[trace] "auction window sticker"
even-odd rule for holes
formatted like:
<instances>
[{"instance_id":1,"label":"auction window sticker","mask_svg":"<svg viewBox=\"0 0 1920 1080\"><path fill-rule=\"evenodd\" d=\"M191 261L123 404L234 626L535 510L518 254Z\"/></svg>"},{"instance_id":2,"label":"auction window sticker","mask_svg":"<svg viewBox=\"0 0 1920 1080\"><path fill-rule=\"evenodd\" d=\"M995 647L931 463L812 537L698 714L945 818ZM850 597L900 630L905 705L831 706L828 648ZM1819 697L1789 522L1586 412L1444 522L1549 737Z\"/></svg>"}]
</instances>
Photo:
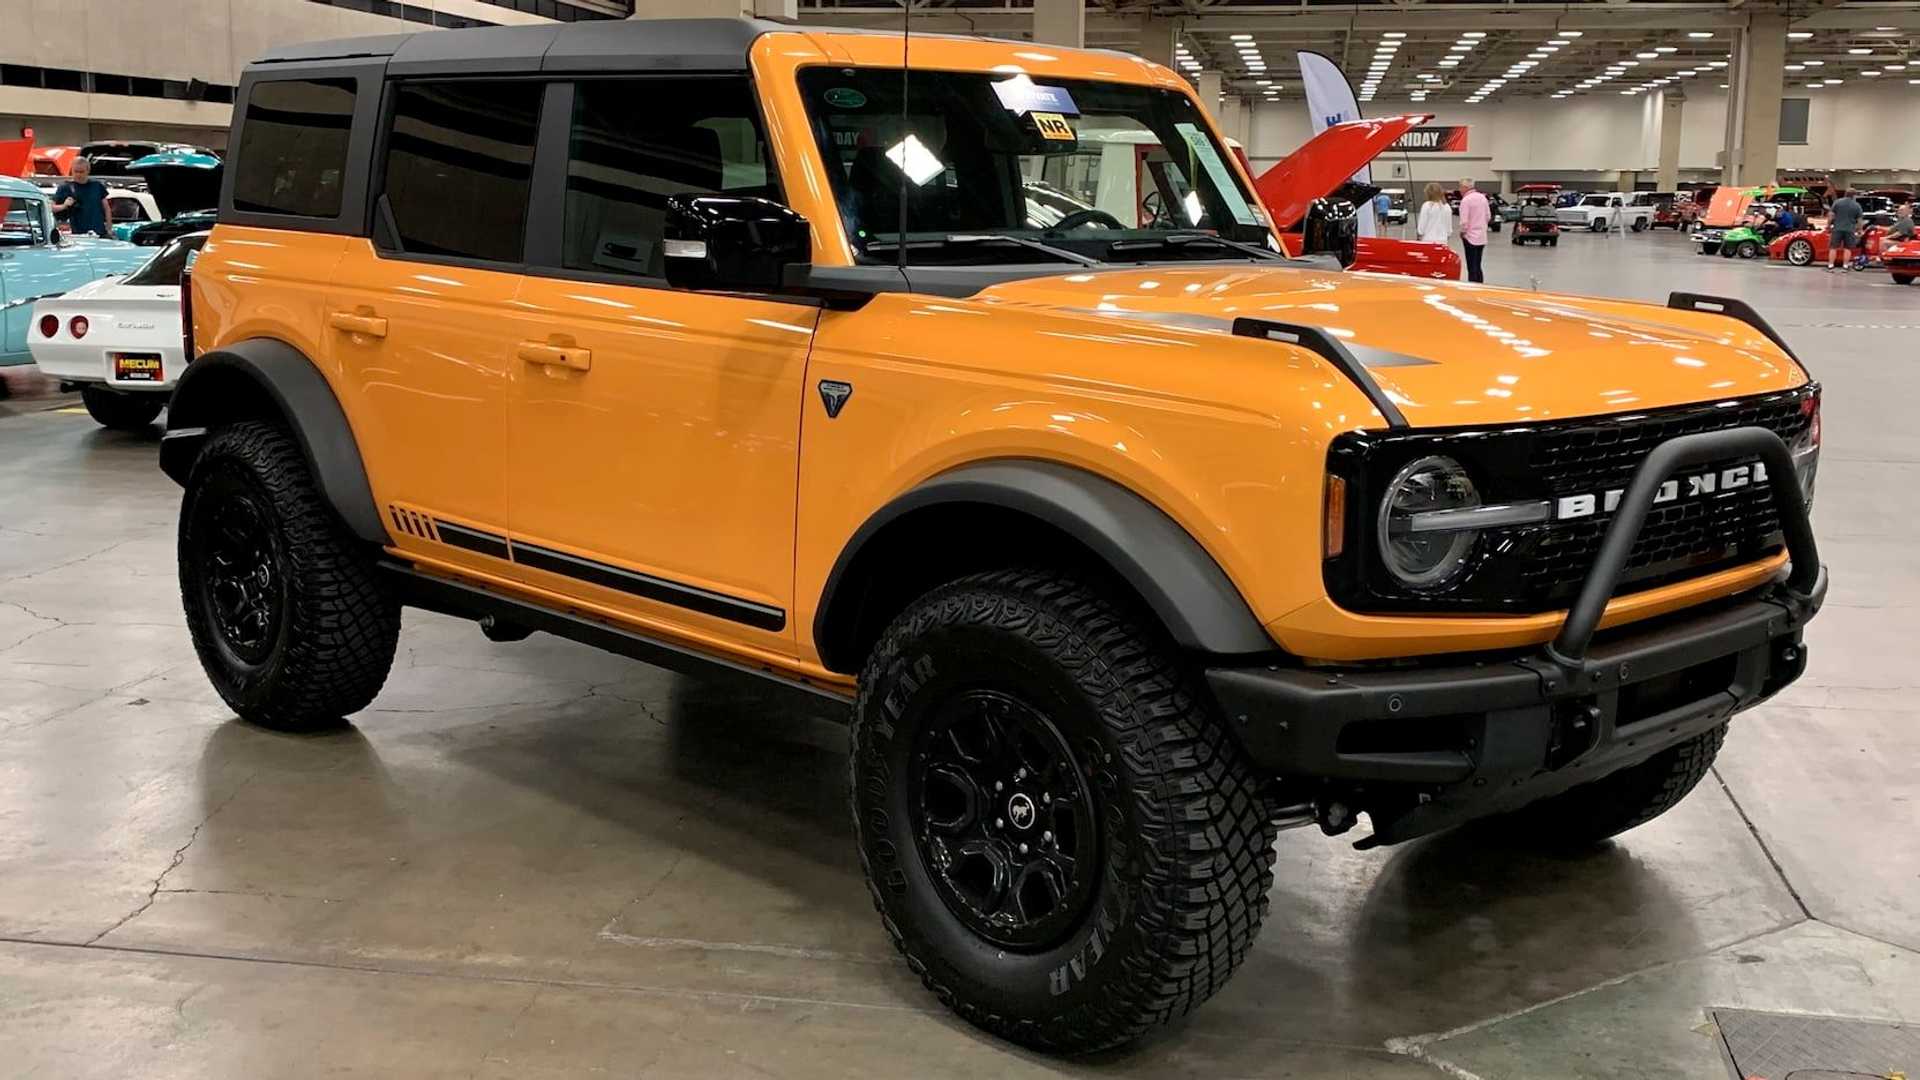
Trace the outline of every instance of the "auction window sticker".
<instances>
[{"instance_id":1,"label":"auction window sticker","mask_svg":"<svg viewBox=\"0 0 1920 1080\"><path fill-rule=\"evenodd\" d=\"M1175 122L1176 129L1186 141L1191 152L1208 175L1236 222L1243 225L1258 226L1263 223L1244 198L1232 172L1221 158L1213 144L1196 125L1186 122Z\"/></svg>"}]
</instances>

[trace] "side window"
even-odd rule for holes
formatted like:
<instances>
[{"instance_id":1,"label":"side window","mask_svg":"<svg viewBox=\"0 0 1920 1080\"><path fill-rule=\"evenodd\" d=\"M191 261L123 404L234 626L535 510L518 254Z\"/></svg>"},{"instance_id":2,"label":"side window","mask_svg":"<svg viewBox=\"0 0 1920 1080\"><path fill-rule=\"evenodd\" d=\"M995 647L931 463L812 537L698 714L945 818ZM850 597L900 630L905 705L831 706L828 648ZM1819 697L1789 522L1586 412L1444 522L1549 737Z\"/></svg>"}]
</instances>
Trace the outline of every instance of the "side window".
<instances>
[{"instance_id":1,"label":"side window","mask_svg":"<svg viewBox=\"0 0 1920 1080\"><path fill-rule=\"evenodd\" d=\"M323 218L339 216L355 98L355 80L348 78L259 82L253 85L245 105L240 145L234 157L233 210Z\"/></svg>"},{"instance_id":2,"label":"side window","mask_svg":"<svg viewBox=\"0 0 1920 1080\"><path fill-rule=\"evenodd\" d=\"M387 142L383 192L402 251L513 263L521 261L540 104L545 84L531 81L461 80L396 84L391 131Z\"/></svg>"},{"instance_id":3,"label":"side window","mask_svg":"<svg viewBox=\"0 0 1920 1080\"><path fill-rule=\"evenodd\" d=\"M661 244L668 195L696 192L779 198L777 175L770 159L752 86L744 77L583 81L577 84L568 156L561 258L565 268L658 277L665 275Z\"/></svg>"}]
</instances>

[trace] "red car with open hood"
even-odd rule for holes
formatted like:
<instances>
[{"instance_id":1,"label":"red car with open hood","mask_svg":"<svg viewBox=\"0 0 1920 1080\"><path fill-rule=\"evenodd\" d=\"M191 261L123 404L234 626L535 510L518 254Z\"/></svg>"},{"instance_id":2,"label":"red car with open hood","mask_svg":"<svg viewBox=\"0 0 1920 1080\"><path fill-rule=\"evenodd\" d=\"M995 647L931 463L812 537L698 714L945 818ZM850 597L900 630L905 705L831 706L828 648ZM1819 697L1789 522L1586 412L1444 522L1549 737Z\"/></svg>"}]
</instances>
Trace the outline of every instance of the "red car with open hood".
<instances>
[{"instance_id":1,"label":"red car with open hood","mask_svg":"<svg viewBox=\"0 0 1920 1080\"><path fill-rule=\"evenodd\" d=\"M1255 186L1284 245L1296 256L1305 252L1303 225L1315 203L1331 194L1351 179L1360 168L1430 116L1417 114L1370 120L1359 120L1331 125L1259 177ZM1450 280L1461 278L1462 258L1445 245L1374 236L1358 237L1350 269Z\"/></svg>"}]
</instances>

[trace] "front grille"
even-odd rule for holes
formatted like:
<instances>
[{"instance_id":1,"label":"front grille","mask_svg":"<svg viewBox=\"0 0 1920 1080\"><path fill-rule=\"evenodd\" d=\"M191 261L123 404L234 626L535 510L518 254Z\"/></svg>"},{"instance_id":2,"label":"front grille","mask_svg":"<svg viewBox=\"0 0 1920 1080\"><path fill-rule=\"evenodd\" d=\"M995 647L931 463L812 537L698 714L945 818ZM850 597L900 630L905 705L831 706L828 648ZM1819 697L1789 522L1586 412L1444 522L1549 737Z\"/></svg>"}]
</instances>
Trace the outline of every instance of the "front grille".
<instances>
[{"instance_id":1,"label":"front grille","mask_svg":"<svg viewBox=\"0 0 1920 1080\"><path fill-rule=\"evenodd\" d=\"M1348 479L1349 534L1361 543L1326 564L1329 595L1348 610L1382 612L1544 612L1568 607L1591 571L1614 514L1486 530L1467 569L1444 589L1422 593L1408 590L1384 571L1371 537L1382 485L1404 464L1424 454L1446 454L1465 463L1488 501L1521 503L1624 489L1653 447L1683 435L1748 426L1770 429L1791 446L1804 436L1811 421L1803 406L1819 392L1812 384L1793 391L1632 415L1552 422L1504 429L1386 433L1346 436L1335 442L1328 466ZM1783 550L1780 525L1768 485L1761 483L1655 506L1649 513L1615 592L1625 594L1748 563ZM1719 471L1749 460L1736 457L1684 469L1686 475Z\"/></svg>"},{"instance_id":2,"label":"front grille","mask_svg":"<svg viewBox=\"0 0 1920 1080\"><path fill-rule=\"evenodd\" d=\"M1782 398L1543 431L1534 441L1528 464L1550 492L1561 494L1599 492L1625 487L1652 447L1682 435L1754 425L1772 430L1790 445L1805 432L1809 422L1796 397ZM1656 508L1651 513L1630 555L1619 593L1656 587L1679 578L1757 559L1782 548L1780 528L1769 488L1760 484ZM1610 516L1540 526L1521 577L1526 594L1541 604L1558 604L1572 599L1597 556ZM1732 457L1687 472L1706 472L1741 463Z\"/></svg>"}]
</instances>

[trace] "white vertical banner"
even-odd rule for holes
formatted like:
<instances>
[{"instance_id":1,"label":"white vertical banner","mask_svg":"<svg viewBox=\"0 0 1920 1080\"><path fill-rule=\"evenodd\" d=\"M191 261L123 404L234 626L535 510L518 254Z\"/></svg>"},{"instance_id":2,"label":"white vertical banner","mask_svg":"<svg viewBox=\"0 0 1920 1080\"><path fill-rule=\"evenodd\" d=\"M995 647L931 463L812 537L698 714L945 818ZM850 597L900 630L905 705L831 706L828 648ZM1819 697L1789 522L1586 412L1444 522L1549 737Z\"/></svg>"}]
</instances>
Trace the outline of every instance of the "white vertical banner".
<instances>
[{"instance_id":1,"label":"white vertical banner","mask_svg":"<svg viewBox=\"0 0 1920 1080\"><path fill-rule=\"evenodd\" d=\"M1317 52L1301 51L1297 54L1313 135L1318 135L1334 124L1361 119L1360 108L1350 84L1339 68L1331 59ZM1373 236L1377 234L1373 203L1369 200L1358 208L1358 233L1363 236ZM1371 183L1371 163L1365 164L1354 174L1353 179L1365 183Z\"/></svg>"}]
</instances>

